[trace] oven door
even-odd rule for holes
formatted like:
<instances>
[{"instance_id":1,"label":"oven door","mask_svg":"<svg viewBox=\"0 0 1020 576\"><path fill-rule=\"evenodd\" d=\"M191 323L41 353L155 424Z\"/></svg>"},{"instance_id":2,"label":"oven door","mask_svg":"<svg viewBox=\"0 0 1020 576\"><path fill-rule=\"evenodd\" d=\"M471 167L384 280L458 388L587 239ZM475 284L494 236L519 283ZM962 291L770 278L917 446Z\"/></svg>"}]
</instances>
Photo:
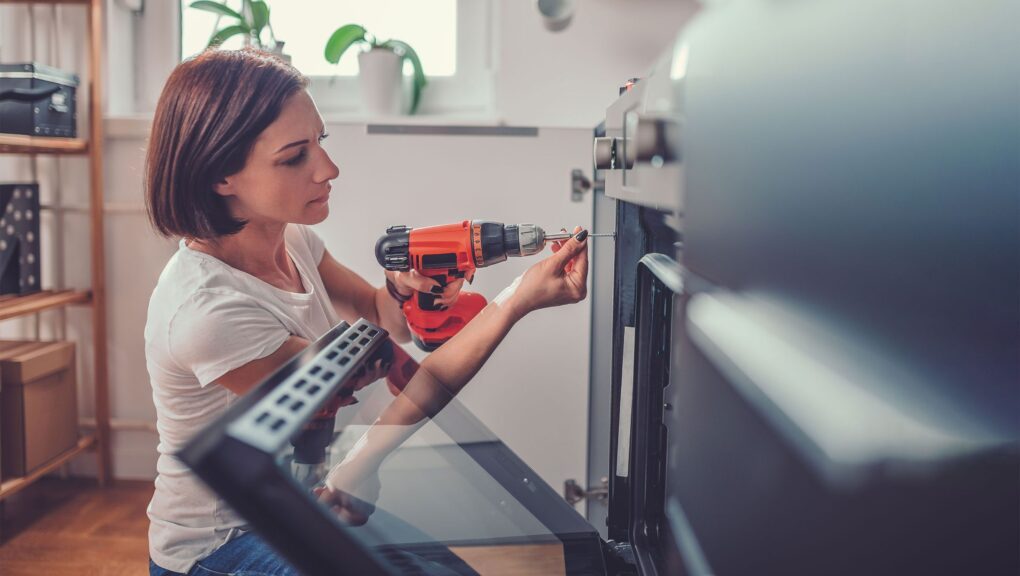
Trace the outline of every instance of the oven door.
<instances>
[{"instance_id":1,"label":"oven door","mask_svg":"<svg viewBox=\"0 0 1020 576\"><path fill-rule=\"evenodd\" d=\"M668 520L665 496L667 483L671 480L667 473L674 437L670 429L676 425L671 416L675 407L669 402L671 374L674 370L673 334L675 310L680 307L683 294L679 263L671 257L658 252L644 256L638 263L636 277L635 335L632 390L622 393L631 397L629 476L629 518L628 535L636 562L642 574L648 576L674 574L679 563L674 534Z\"/></svg>"},{"instance_id":2,"label":"oven door","mask_svg":"<svg viewBox=\"0 0 1020 576\"><path fill-rule=\"evenodd\" d=\"M387 336L383 329L361 320L351 326L339 325L245 396L208 428L201 431L179 456L279 552L305 574L323 576L385 574L471 575L504 573L582 575L605 575L601 539L589 524L510 449ZM375 381L365 368L382 358L389 370Z\"/></svg>"}]
</instances>

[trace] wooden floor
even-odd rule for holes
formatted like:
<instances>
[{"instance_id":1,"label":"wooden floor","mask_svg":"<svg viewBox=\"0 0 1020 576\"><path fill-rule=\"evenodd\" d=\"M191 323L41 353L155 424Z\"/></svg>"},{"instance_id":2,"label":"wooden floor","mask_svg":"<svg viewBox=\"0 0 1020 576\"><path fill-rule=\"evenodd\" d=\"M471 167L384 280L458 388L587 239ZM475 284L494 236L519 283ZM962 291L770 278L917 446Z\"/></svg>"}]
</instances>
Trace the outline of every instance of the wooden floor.
<instances>
[{"instance_id":1,"label":"wooden floor","mask_svg":"<svg viewBox=\"0 0 1020 576\"><path fill-rule=\"evenodd\" d=\"M137 576L148 574L147 532L148 522L145 510L154 488L151 481L137 482L119 481L108 489L99 489L92 480L44 479L3 502L0 520L0 575L7 576L72 574L86 576Z\"/></svg>"},{"instance_id":2,"label":"wooden floor","mask_svg":"<svg viewBox=\"0 0 1020 576\"><path fill-rule=\"evenodd\" d=\"M145 576L148 572L147 533L149 523L145 511L153 491L152 481L119 481L108 489L99 489L93 480L62 480L45 478L3 502L0 520L0 576L74 575L79 576ZM542 544L498 547L450 548L481 574L488 576L523 576L563 574L564 558L561 544Z\"/></svg>"}]
</instances>

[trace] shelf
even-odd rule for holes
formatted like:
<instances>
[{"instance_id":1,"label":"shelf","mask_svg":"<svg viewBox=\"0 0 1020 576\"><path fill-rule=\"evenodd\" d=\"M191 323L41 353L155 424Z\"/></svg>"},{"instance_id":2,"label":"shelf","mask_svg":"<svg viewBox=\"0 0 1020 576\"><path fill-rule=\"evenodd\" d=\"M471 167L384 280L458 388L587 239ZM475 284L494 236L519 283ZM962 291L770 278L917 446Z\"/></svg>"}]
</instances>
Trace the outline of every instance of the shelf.
<instances>
[{"instance_id":1,"label":"shelf","mask_svg":"<svg viewBox=\"0 0 1020 576\"><path fill-rule=\"evenodd\" d=\"M89 149L87 141L83 139L33 137L29 136L6 134L0 134L0 153L13 154L87 154Z\"/></svg>"},{"instance_id":2,"label":"shelf","mask_svg":"<svg viewBox=\"0 0 1020 576\"><path fill-rule=\"evenodd\" d=\"M83 62L87 67L89 81L81 87L81 94L89 104L78 111L81 116L87 115L87 128L78 133L79 138L56 138L0 133L0 154L76 155L88 158L88 176L81 184L87 185L90 211L88 240L81 238L90 251L90 284L79 290L46 291L24 296L0 296L0 321L77 304L90 306L91 315L92 396L96 424L94 434L80 441L77 447L36 473L0 484L0 499L29 484L90 446L97 459L96 475L99 486L107 486L111 475L109 378L108 355L104 213L104 136L102 110L104 98L104 48L105 10L108 0L0 0L0 5L75 5L83 8L85 37L79 47ZM32 20L24 21L18 16L19 25L31 26Z\"/></svg>"},{"instance_id":3,"label":"shelf","mask_svg":"<svg viewBox=\"0 0 1020 576\"><path fill-rule=\"evenodd\" d=\"M51 472L66 463L75 456L91 448L95 443L95 435L87 435L79 439L77 445L69 450L63 453L27 476L15 478L4 481L0 485L0 501L19 491L41 477Z\"/></svg>"},{"instance_id":4,"label":"shelf","mask_svg":"<svg viewBox=\"0 0 1020 576\"><path fill-rule=\"evenodd\" d=\"M92 300L92 295L90 291L83 291L65 290L59 291L48 290L23 296L0 296L0 320L4 320L17 317L36 313L45 310L75 304L89 304Z\"/></svg>"}]
</instances>

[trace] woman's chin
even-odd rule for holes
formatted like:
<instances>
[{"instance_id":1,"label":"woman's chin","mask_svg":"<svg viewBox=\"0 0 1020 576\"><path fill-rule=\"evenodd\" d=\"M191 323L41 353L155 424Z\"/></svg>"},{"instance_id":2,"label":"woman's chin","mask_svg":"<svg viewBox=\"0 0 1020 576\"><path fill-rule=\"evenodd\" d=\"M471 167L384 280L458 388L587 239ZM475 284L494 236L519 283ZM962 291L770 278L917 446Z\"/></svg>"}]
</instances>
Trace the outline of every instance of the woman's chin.
<instances>
[{"instance_id":1,"label":"woman's chin","mask_svg":"<svg viewBox=\"0 0 1020 576\"><path fill-rule=\"evenodd\" d=\"M328 202L316 203L309 203L307 207L306 214L307 220L300 223L309 225L321 223L329 216L329 207Z\"/></svg>"}]
</instances>

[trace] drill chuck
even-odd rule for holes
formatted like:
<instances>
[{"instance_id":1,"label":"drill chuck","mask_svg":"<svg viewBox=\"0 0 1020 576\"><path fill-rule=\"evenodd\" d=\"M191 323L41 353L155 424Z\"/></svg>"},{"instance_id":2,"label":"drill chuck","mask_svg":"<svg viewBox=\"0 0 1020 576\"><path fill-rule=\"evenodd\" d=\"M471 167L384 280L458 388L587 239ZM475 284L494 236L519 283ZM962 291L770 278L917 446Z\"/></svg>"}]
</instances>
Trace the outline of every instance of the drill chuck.
<instances>
[{"instance_id":1,"label":"drill chuck","mask_svg":"<svg viewBox=\"0 0 1020 576\"><path fill-rule=\"evenodd\" d=\"M542 251L545 245L545 233L542 228L533 224L509 224L504 226L504 242L506 249L506 255L515 257L528 256L535 254Z\"/></svg>"},{"instance_id":2,"label":"drill chuck","mask_svg":"<svg viewBox=\"0 0 1020 576\"><path fill-rule=\"evenodd\" d=\"M545 245L545 233L543 229L533 224L504 224L493 222L476 222L477 236L478 245L475 251L475 265L480 268L504 261L509 257L529 256L541 252Z\"/></svg>"}]
</instances>

